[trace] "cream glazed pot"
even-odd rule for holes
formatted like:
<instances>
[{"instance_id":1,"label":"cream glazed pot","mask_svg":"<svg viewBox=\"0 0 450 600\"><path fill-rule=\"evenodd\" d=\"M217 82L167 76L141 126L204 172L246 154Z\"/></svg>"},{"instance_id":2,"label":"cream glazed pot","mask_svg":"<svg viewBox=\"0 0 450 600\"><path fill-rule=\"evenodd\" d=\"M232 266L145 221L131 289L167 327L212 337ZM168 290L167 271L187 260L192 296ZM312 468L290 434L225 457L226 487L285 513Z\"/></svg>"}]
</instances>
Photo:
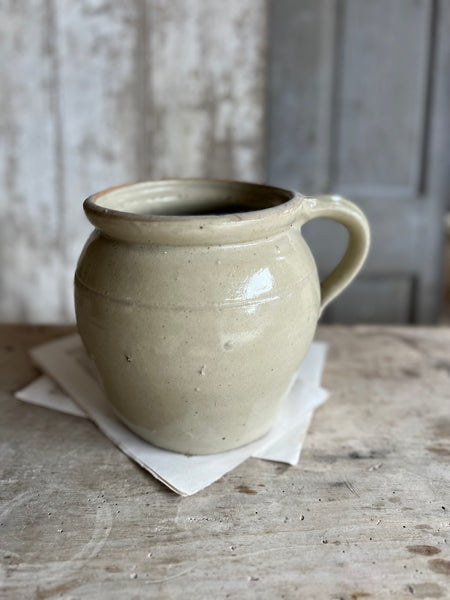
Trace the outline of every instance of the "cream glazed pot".
<instances>
[{"instance_id":1,"label":"cream glazed pot","mask_svg":"<svg viewBox=\"0 0 450 600\"><path fill-rule=\"evenodd\" d=\"M251 442L269 431L312 340L321 310L348 285L364 263L369 244L369 227L363 214L352 202L336 196L310 198L284 189L256 184L213 180L167 180L141 183L110 189L87 198L84 204L85 213L95 228L80 256L75 277L75 297L78 328L85 347L99 370L107 397L122 421L140 436L154 444L173 451L190 454L218 453ZM348 249L337 268L320 284L313 256L301 235L302 224L317 217L333 218L349 230Z\"/></svg>"}]
</instances>

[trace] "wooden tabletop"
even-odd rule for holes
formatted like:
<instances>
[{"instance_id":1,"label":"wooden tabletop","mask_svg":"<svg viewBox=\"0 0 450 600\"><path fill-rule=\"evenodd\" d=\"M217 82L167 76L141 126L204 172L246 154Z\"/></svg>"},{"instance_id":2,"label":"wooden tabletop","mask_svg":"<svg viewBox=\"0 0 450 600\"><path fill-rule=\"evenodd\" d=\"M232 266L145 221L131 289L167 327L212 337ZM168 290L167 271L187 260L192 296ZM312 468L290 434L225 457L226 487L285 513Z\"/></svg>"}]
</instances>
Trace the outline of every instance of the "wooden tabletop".
<instances>
[{"instance_id":1,"label":"wooden tabletop","mask_svg":"<svg viewBox=\"0 0 450 600\"><path fill-rule=\"evenodd\" d=\"M27 357L27 348L73 330L68 328L5 326L0 328L0 560L0 597L10 599L125 599L132 598L185 599L281 599L450 598L450 328L321 327L317 337L331 344L323 383L332 393L330 400L316 412L298 467L251 459L202 492L186 499L173 494L120 452L89 421L16 401L12 393L38 375Z\"/></svg>"}]
</instances>

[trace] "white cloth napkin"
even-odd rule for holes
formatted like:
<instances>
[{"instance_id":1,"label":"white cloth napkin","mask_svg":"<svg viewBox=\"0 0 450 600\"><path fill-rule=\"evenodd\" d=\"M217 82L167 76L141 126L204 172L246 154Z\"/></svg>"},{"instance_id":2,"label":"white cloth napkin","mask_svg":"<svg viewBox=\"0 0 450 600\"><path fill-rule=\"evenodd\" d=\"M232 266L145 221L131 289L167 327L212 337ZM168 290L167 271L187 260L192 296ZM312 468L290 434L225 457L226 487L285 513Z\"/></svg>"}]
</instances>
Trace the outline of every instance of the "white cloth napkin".
<instances>
[{"instance_id":1,"label":"white cloth napkin","mask_svg":"<svg viewBox=\"0 0 450 600\"><path fill-rule=\"evenodd\" d=\"M86 354L78 335L74 334L34 348L30 352L33 361L50 377L42 376L15 394L18 399L79 416L89 417L107 437L125 453L173 491L184 496L193 494L208 486L251 456L296 465L299 459L303 442L315 408L325 402L329 393L320 387L320 383L327 350L326 344L318 342L312 344L274 426L264 437L243 447L219 454L199 456L189 456L157 448L134 434L116 417L105 396L99 383L95 367Z\"/></svg>"}]
</instances>

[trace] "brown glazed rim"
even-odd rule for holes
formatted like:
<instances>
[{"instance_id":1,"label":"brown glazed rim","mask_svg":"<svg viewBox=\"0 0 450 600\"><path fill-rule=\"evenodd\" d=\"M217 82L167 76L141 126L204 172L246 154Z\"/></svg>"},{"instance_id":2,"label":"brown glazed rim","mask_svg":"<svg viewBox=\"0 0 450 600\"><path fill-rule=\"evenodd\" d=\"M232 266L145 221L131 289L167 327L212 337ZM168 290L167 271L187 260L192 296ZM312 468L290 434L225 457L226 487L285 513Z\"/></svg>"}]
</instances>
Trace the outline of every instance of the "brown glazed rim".
<instances>
[{"instance_id":1,"label":"brown glazed rim","mask_svg":"<svg viewBox=\"0 0 450 600\"><path fill-rule=\"evenodd\" d=\"M140 182L113 187L89 196L83 204L86 215L90 222L106 236L130 242L147 244L152 243L174 245L220 245L230 243L243 243L275 235L293 223L298 217L304 197L300 193L264 184L218 179L189 178L187 179L167 179ZM162 193L179 188L181 193L187 187L192 190L199 189L204 191L210 189L212 193L251 194L265 195L268 199L280 198L280 203L274 206L243 212L238 211L222 214L178 215L150 214L144 215L111 208L97 204L98 200L110 194L118 197L122 191L125 197L127 193L153 193L157 197L158 192Z\"/></svg>"}]
</instances>

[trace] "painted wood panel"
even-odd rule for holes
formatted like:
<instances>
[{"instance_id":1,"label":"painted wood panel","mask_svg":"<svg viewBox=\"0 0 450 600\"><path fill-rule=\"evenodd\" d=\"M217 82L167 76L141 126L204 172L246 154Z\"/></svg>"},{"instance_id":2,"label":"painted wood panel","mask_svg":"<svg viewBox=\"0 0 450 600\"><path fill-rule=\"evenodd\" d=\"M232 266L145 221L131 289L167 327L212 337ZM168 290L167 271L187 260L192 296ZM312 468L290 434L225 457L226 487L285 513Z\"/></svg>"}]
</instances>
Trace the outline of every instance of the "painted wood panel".
<instances>
[{"instance_id":1,"label":"painted wood panel","mask_svg":"<svg viewBox=\"0 0 450 600\"><path fill-rule=\"evenodd\" d=\"M432 1L401 0L397 2L361 0L304 2L284 0L271 3L271 32L269 112L268 172L269 180L311 194L333 189L347 194L368 195L417 195L422 177L422 164L431 40Z\"/></svg>"},{"instance_id":2,"label":"painted wood panel","mask_svg":"<svg viewBox=\"0 0 450 600\"><path fill-rule=\"evenodd\" d=\"M82 210L82 201L90 194L108 187L138 180L141 121L139 98L140 59L137 55L142 51L141 30L142 2L111 2L107 0L82 0L78 2L63 0L55 4L58 43L57 52L62 138L62 182L63 196L62 217L64 232L64 278L63 282L64 302L67 317L73 318L73 274L80 251L92 227L87 221Z\"/></svg>"},{"instance_id":3,"label":"painted wood panel","mask_svg":"<svg viewBox=\"0 0 450 600\"><path fill-rule=\"evenodd\" d=\"M401 272L389 277L360 277L331 305L327 314L327 320L345 324L353 324L358 322L378 324L396 322L409 323L412 319L412 301L414 280ZM355 319L355 306L359 308Z\"/></svg>"},{"instance_id":4,"label":"painted wood panel","mask_svg":"<svg viewBox=\"0 0 450 600\"><path fill-rule=\"evenodd\" d=\"M429 200L422 207L421 231L418 267L421 275L417 282L416 316L418 320L429 319L429 315L437 316L443 291L444 229L443 215L450 196L450 168L449 164L450 146L450 1L440 0L435 6L432 36L433 42L430 64L430 79L428 105L427 134L425 141L423 185L423 192Z\"/></svg>"},{"instance_id":5,"label":"painted wood panel","mask_svg":"<svg viewBox=\"0 0 450 600\"><path fill-rule=\"evenodd\" d=\"M322 0L283 0L269 3L270 35L268 74L268 130L267 177L272 183L309 194L324 192L328 185L332 122L332 104L335 55L336 3Z\"/></svg>"},{"instance_id":6,"label":"painted wood panel","mask_svg":"<svg viewBox=\"0 0 450 600\"><path fill-rule=\"evenodd\" d=\"M296 188L307 193L331 192L344 195L358 203L368 216L373 235L372 249L360 280L370 280L370 285L361 284L353 295L348 293L348 313L357 321L366 321L366 307L373 303L372 318L382 309L385 313L380 322L405 321L433 322L438 317L442 273L444 204L449 184L448 155L450 151L450 37L449 4L447 0L402 0L398 2L361 0L320 1L312 3L283 0L271 3L269 87L268 128L269 134L268 175L271 182ZM346 238L339 226L325 222L307 224L305 236L311 246L322 276L330 271L344 251ZM326 318L339 320L342 310L330 309ZM380 301L390 288L392 302ZM406 284L392 285L401 273ZM305 81L310 81L311 89L305 92ZM315 29L308 29L308 19ZM285 84L281 93L281 76Z\"/></svg>"},{"instance_id":7,"label":"painted wood panel","mask_svg":"<svg viewBox=\"0 0 450 600\"><path fill-rule=\"evenodd\" d=\"M1 42L0 65L0 194L0 318L12 321L59 320L64 316L61 293L63 267L60 256L62 203L59 175L59 149L60 137L54 55L55 25L51 2L40 0L25 0L19 3L2 1L0 5L0 38Z\"/></svg>"},{"instance_id":8,"label":"painted wood panel","mask_svg":"<svg viewBox=\"0 0 450 600\"><path fill-rule=\"evenodd\" d=\"M266 28L265 5L257 0L231 0L225 3L216 1L187 0L148 0L148 120L149 149L147 171L153 178L204 176L258 181L263 179L265 62Z\"/></svg>"},{"instance_id":9,"label":"painted wood panel","mask_svg":"<svg viewBox=\"0 0 450 600\"><path fill-rule=\"evenodd\" d=\"M347 191L359 192L365 189L373 192L380 190L378 195L398 189L404 193L417 194L421 173L422 146L427 92L430 40L430 23L432 2L412 0L380 0L374 1L346 0L339 13L338 73L336 81L335 116L335 134L331 185Z\"/></svg>"}]
</instances>

